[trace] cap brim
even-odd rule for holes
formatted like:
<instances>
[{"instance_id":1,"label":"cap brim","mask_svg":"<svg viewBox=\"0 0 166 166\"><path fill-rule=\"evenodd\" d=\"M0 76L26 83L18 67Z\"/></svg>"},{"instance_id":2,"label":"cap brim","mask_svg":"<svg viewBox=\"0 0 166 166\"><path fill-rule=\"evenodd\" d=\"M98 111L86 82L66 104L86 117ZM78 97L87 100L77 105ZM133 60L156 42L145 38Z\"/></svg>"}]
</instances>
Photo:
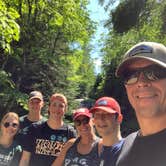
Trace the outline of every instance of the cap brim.
<instances>
[{"instance_id":1,"label":"cap brim","mask_svg":"<svg viewBox=\"0 0 166 166\"><path fill-rule=\"evenodd\" d=\"M93 113L98 110L100 110L113 114L111 113L115 114L113 113L119 113L114 110L110 108L102 106L97 106L99 107L94 107L91 109L90 110L91 113Z\"/></svg>"},{"instance_id":2,"label":"cap brim","mask_svg":"<svg viewBox=\"0 0 166 166\"><path fill-rule=\"evenodd\" d=\"M116 74L117 78L118 76L122 76L124 74L124 70L128 68L130 64L132 64L133 61L141 59L145 59L157 64L163 67L166 67L166 64L165 63L150 57L140 56L133 56L135 57L131 57L123 61L118 67L115 74Z\"/></svg>"},{"instance_id":3,"label":"cap brim","mask_svg":"<svg viewBox=\"0 0 166 166\"><path fill-rule=\"evenodd\" d=\"M44 100L40 97L35 96L30 98L29 99L29 100L36 99L40 99L41 101Z\"/></svg>"},{"instance_id":4,"label":"cap brim","mask_svg":"<svg viewBox=\"0 0 166 166\"><path fill-rule=\"evenodd\" d=\"M87 115L86 113L79 113L81 114L77 114L74 118L73 116L73 120L77 119L79 116L85 116L91 118L91 115Z\"/></svg>"}]
</instances>

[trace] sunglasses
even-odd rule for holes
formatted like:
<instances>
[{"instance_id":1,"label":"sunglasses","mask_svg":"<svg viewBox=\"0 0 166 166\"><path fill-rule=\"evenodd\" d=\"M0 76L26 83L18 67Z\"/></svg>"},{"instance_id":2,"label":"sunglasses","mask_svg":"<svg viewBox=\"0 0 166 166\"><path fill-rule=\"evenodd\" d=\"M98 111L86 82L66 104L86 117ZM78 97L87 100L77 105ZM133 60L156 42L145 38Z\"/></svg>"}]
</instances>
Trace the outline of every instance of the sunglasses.
<instances>
[{"instance_id":1,"label":"sunglasses","mask_svg":"<svg viewBox=\"0 0 166 166\"><path fill-rule=\"evenodd\" d=\"M85 117L87 118L82 118L84 119L80 120L79 119L74 121L75 126L81 126L81 124L85 125L89 123L90 119L91 118Z\"/></svg>"},{"instance_id":2,"label":"sunglasses","mask_svg":"<svg viewBox=\"0 0 166 166\"><path fill-rule=\"evenodd\" d=\"M3 124L5 128L9 128L7 127L12 126L14 128L16 128L20 125L17 123L12 123L6 122Z\"/></svg>"},{"instance_id":3,"label":"sunglasses","mask_svg":"<svg viewBox=\"0 0 166 166\"><path fill-rule=\"evenodd\" d=\"M143 73L143 74L147 80L151 81L155 81L166 78L166 68L163 68L157 65L149 65L151 66L147 66L147 67L136 70L128 71L124 76L124 82L126 85L130 85L135 84L138 80L141 73Z\"/></svg>"}]
</instances>

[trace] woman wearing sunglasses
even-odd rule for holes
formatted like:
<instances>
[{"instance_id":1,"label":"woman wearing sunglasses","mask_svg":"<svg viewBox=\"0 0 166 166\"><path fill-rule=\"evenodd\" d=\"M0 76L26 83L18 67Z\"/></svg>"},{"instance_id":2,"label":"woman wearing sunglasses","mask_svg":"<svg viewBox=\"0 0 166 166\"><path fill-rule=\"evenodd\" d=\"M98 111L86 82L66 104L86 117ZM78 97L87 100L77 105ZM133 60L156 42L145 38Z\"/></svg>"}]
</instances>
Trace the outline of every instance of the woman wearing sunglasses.
<instances>
[{"instance_id":1,"label":"woman wearing sunglasses","mask_svg":"<svg viewBox=\"0 0 166 166\"><path fill-rule=\"evenodd\" d=\"M17 144L17 143L14 139L15 136L19 129L19 118L17 114L13 112L8 112L8 113L4 115L1 121L0 126L0 165L7 166L18 166L19 160L20 160L21 152L21 146Z\"/></svg>"},{"instance_id":2,"label":"woman wearing sunglasses","mask_svg":"<svg viewBox=\"0 0 166 166\"><path fill-rule=\"evenodd\" d=\"M79 136L77 137L79 138L75 139L69 140L61 152L59 157L55 160L52 166L68 166L77 165L81 166L86 165L91 166L95 166L99 165L98 147L98 143L99 139L100 138L96 137L93 127L92 119L91 118L91 114L87 108L80 108L76 110L73 115L73 120L77 131Z\"/></svg>"}]
</instances>

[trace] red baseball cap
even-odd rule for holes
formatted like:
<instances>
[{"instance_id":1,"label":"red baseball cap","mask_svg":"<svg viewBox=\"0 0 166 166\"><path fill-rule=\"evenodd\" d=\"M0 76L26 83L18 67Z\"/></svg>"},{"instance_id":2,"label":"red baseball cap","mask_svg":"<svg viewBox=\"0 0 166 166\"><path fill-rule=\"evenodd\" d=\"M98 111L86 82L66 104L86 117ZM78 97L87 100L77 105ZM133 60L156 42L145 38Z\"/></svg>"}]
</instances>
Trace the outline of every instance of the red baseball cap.
<instances>
[{"instance_id":1,"label":"red baseball cap","mask_svg":"<svg viewBox=\"0 0 166 166\"><path fill-rule=\"evenodd\" d=\"M80 116L82 115L86 116L90 118L92 117L92 114L91 114L89 109L85 108L80 108L76 110L75 111L73 114L73 120L74 120Z\"/></svg>"},{"instance_id":2,"label":"red baseball cap","mask_svg":"<svg viewBox=\"0 0 166 166\"><path fill-rule=\"evenodd\" d=\"M102 97L100 98L96 101L94 105L90 110L91 113L93 113L97 110L101 110L112 114L117 113L118 113L118 116L121 117L120 120L121 118L120 122L122 119L122 117L120 105L118 103L114 98L108 97Z\"/></svg>"}]
</instances>

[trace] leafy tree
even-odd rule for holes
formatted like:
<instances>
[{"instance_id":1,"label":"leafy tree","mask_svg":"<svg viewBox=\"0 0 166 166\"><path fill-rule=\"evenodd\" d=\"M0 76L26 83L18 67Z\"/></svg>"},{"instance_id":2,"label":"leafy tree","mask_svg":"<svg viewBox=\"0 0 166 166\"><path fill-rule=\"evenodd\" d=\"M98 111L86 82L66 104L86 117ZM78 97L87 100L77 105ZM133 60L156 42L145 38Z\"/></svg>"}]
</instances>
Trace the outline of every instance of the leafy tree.
<instances>
[{"instance_id":1,"label":"leafy tree","mask_svg":"<svg viewBox=\"0 0 166 166\"><path fill-rule=\"evenodd\" d=\"M103 91L102 94L115 97L119 102L121 106L124 117L124 120L122 126L122 131L123 135L126 135L138 128L138 125L135 118L134 112L131 107L128 101L123 84L123 80L115 77L114 73L124 54L130 47L137 43L141 41L153 41L160 42L166 45L166 34L165 30L166 24L165 20L166 16L166 1L158 1L154 0L140 1L139 2L135 0L134 1L126 0L127 1L122 1L116 9L114 9L110 18L108 21L112 23L110 30L110 32L105 41L105 47L102 49L103 53L103 66L104 76L102 81L103 88L102 86ZM125 16L125 20L123 17L121 16ZM133 13L134 15L130 14Z\"/></svg>"},{"instance_id":2,"label":"leafy tree","mask_svg":"<svg viewBox=\"0 0 166 166\"><path fill-rule=\"evenodd\" d=\"M17 22L20 26L20 40L17 42L12 42L12 46L13 50L12 54L8 54L7 58L2 61L1 65L6 72L9 73L14 86L13 93L15 90L16 95L29 93L32 89L41 90L46 97L46 101L48 101L48 97L53 93L58 92L64 93L68 97L69 101L73 101L74 98L79 95L78 88L83 87L86 96L93 81L85 81L87 78L84 72L77 72L85 69L93 76L93 67L88 66L91 62L89 57L89 53L86 48L90 39L90 38L94 31L94 23L90 20L88 12L86 8L88 1L84 0L63 0L65 1L57 0L46 1L40 0L34 0L30 1L20 0L16 0L12 1L8 0L4 0L4 2L8 8L12 8L19 13L20 17L17 17ZM11 103L9 102L17 110L20 104L16 102ZM76 70L73 62L77 58L78 67ZM78 82L74 79L78 77L81 79ZM19 97L20 101L22 101L22 96ZM74 48L75 44L79 47ZM80 75L84 73L84 76Z\"/></svg>"},{"instance_id":3,"label":"leafy tree","mask_svg":"<svg viewBox=\"0 0 166 166\"><path fill-rule=\"evenodd\" d=\"M112 17L111 22L111 26L113 23L113 29L118 33L122 33L127 31L132 28L132 27L137 25L139 21L139 17L141 13L144 9L145 4L145 0L126 0L121 2L116 9L116 10L111 12ZM109 21L105 24L107 24L107 27L110 23Z\"/></svg>"},{"instance_id":4,"label":"leafy tree","mask_svg":"<svg viewBox=\"0 0 166 166\"><path fill-rule=\"evenodd\" d=\"M0 32L0 45L1 49L3 49L7 52L11 52L11 48L10 45L13 40L14 40L18 41L19 37L19 26L16 22L16 20L19 16L19 15L15 9L11 7L7 7L5 3L1 0L0 1Z\"/></svg>"}]
</instances>

